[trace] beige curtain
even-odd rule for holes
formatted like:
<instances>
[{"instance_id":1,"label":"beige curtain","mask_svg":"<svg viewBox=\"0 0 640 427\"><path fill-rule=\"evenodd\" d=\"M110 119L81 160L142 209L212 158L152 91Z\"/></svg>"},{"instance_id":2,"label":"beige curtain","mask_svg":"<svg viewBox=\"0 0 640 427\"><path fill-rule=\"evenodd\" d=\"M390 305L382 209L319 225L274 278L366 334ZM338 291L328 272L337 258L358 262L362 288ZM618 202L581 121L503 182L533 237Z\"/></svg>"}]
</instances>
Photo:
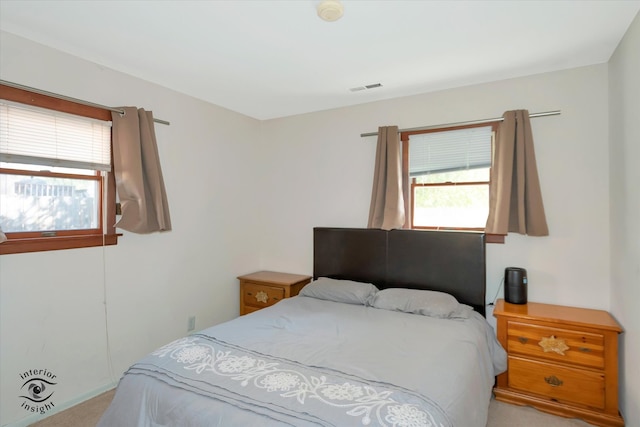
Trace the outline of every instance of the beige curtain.
<instances>
[{"instance_id":1,"label":"beige curtain","mask_svg":"<svg viewBox=\"0 0 640 427\"><path fill-rule=\"evenodd\" d=\"M116 227L136 233L143 234L159 231L171 231L171 224L167 198L158 153L152 113L133 107L124 107L125 114L112 113L113 157L117 192L122 210L121 219L117 222Z\"/></svg>"},{"instance_id":2,"label":"beige curtain","mask_svg":"<svg viewBox=\"0 0 640 427\"><path fill-rule=\"evenodd\" d=\"M402 174L400 145L397 125L396 126L379 127L372 194L368 224L368 228L380 228L386 230L401 228L405 222L405 214L402 187Z\"/></svg>"},{"instance_id":3,"label":"beige curtain","mask_svg":"<svg viewBox=\"0 0 640 427\"><path fill-rule=\"evenodd\" d=\"M538 236L545 236L549 235L543 204L537 169L529 114L527 110L506 111L497 132L494 151L494 157L490 187L490 207L485 232L489 234L505 235L509 232L514 232L525 235Z\"/></svg>"}]
</instances>

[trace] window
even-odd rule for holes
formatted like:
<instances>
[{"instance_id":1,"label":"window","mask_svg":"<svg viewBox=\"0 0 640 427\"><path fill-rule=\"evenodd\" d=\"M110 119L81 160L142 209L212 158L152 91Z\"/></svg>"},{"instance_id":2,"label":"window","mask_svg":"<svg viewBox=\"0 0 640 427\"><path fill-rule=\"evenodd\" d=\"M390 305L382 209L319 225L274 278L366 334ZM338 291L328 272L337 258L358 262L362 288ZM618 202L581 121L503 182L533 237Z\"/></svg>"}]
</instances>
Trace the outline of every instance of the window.
<instances>
[{"instance_id":1,"label":"window","mask_svg":"<svg viewBox=\"0 0 640 427\"><path fill-rule=\"evenodd\" d=\"M445 129L436 129L402 132L404 174L409 179L408 186L410 193L409 211L411 228L416 229L456 230L483 231L488 217L489 201L489 188L492 154L492 144L495 132L495 124L481 124Z\"/></svg>"},{"instance_id":2,"label":"window","mask_svg":"<svg viewBox=\"0 0 640 427\"><path fill-rule=\"evenodd\" d=\"M9 239L0 245L0 254L41 251L118 244L115 229L115 181L111 172L111 111L42 95L0 84L0 226Z\"/></svg>"}]
</instances>

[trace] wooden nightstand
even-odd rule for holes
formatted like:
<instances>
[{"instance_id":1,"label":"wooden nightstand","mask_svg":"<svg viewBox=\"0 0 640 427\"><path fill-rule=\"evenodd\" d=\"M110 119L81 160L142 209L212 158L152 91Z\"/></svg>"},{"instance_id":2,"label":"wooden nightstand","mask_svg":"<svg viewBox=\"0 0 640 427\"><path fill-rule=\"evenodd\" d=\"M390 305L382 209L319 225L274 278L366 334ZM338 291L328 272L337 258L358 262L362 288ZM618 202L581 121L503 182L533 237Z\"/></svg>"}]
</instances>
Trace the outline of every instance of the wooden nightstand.
<instances>
[{"instance_id":1,"label":"wooden nightstand","mask_svg":"<svg viewBox=\"0 0 640 427\"><path fill-rule=\"evenodd\" d=\"M623 426L624 422L618 410L618 334L623 330L613 317L605 311L536 303L517 305L499 299L492 314L497 318L497 338L508 353L508 371L498 376L494 392L497 400L523 405L530 405L543 411L567 417L575 417L600 426Z\"/></svg>"},{"instance_id":2,"label":"wooden nightstand","mask_svg":"<svg viewBox=\"0 0 640 427\"><path fill-rule=\"evenodd\" d=\"M305 285L311 281L311 276L267 271L261 271L250 274L237 277L240 282L240 315L247 314L272 305L285 298L296 296Z\"/></svg>"}]
</instances>

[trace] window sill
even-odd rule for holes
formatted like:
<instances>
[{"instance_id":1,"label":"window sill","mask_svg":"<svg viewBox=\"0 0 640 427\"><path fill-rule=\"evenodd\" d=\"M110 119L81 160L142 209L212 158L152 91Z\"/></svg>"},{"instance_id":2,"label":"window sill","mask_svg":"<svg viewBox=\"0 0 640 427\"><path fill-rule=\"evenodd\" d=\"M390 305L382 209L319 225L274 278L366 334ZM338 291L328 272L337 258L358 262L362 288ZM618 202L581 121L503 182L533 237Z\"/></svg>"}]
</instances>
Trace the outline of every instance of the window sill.
<instances>
[{"instance_id":1,"label":"window sill","mask_svg":"<svg viewBox=\"0 0 640 427\"><path fill-rule=\"evenodd\" d=\"M504 244L505 242L505 235L493 234L486 234L486 243L493 243Z\"/></svg>"},{"instance_id":2,"label":"window sill","mask_svg":"<svg viewBox=\"0 0 640 427\"><path fill-rule=\"evenodd\" d=\"M429 230L433 231L454 232L462 232L481 233L485 233L485 242L495 244L504 244L506 235L492 234L486 234L483 230L477 229L449 228L427 227L413 227L412 230Z\"/></svg>"},{"instance_id":3,"label":"window sill","mask_svg":"<svg viewBox=\"0 0 640 427\"><path fill-rule=\"evenodd\" d=\"M58 250L115 245L117 245L118 237L122 234L114 234L104 235L99 234L95 235L36 238L16 239L10 239L0 244L0 255Z\"/></svg>"}]
</instances>

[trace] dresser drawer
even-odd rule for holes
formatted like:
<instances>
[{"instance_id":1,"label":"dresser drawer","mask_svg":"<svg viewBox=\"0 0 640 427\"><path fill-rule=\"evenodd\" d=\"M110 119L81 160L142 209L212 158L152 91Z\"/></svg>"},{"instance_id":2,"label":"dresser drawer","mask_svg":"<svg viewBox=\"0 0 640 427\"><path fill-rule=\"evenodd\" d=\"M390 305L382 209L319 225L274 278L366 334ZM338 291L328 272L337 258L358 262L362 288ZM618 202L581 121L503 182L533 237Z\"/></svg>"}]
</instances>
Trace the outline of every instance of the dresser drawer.
<instances>
[{"instance_id":1,"label":"dresser drawer","mask_svg":"<svg viewBox=\"0 0 640 427\"><path fill-rule=\"evenodd\" d=\"M555 401L576 403L600 409L605 408L605 385L604 374L589 370L583 370L513 357L509 357L508 382L511 388L541 395Z\"/></svg>"},{"instance_id":2,"label":"dresser drawer","mask_svg":"<svg viewBox=\"0 0 640 427\"><path fill-rule=\"evenodd\" d=\"M244 282L242 288L242 300L245 306L249 306L257 308L262 308L270 306L284 299L284 289L279 287L274 287L248 282Z\"/></svg>"},{"instance_id":3,"label":"dresser drawer","mask_svg":"<svg viewBox=\"0 0 640 427\"><path fill-rule=\"evenodd\" d=\"M517 354L550 360L563 362L569 364L604 369L604 335L564 329L510 321L508 322L507 345L509 354Z\"/></svg>"}]
</instances>

